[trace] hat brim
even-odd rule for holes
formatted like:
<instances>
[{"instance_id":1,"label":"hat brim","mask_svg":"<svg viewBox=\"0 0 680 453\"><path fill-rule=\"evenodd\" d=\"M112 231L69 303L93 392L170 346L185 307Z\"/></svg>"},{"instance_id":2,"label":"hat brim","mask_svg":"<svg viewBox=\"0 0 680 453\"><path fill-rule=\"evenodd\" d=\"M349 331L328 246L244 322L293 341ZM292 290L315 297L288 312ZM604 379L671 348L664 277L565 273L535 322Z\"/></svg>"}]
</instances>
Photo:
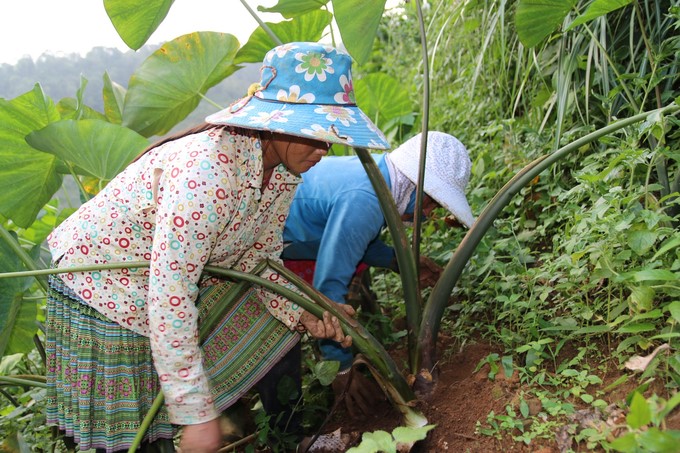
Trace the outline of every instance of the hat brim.
<instances>
[{"instance_id":1,"label":"hat brim","mask_svg":"<svg viewBox=\"0 0 680 453\"><path fill-rule=\"evenodd\" d=\"M425 184L424 191L431 197L450 212L462 223L469 228L474 224L475 220L470 207L464 194L457 190L444 189L445 186L435 183L435 185L428 188L428 184Z\"/></svg>"},{"instance_id":2,"label":"hat brim","mask_svg":"<svg viewBox=\"0 0 680 453\"><path fill-rule=\"evenodd\" d=\"M257 130L264 130L350 146L356 148L379 149L384 150L389 149L389 144L382 133L356 105L332 105L267 101L254 96L240 99L229 107L207 117L205 122L218 125L232 125Z\"/></svg>"},{"instance_id":3,"label":"hat brim","mask_svg":"<svg viewBox=\"0 0 680 453\"><path fill-rule=\"evenodd\" d=\"M426 173L423 191L452 214L463 224L469 228L474 224L475 220L470 207L467 201L465 194L437 176ZM417 179L415 174L403 173L415 184L417 184Z\"/></svg>"}]
</instances>

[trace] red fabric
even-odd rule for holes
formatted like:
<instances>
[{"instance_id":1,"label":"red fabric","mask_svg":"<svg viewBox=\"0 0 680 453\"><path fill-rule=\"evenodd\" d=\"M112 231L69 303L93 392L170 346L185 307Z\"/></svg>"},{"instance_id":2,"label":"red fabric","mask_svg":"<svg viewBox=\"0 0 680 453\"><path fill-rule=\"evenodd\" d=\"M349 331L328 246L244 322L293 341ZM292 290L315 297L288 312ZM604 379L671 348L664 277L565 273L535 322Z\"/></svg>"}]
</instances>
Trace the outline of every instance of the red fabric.
<instances>
[{"instance_id":1,"label":"red fabric","mask_svg":"<svg viewBox=\"0 0 680 453\"><path fill-rule=\"evenodd\" d=\"M297 275L305 280L308 284L313 285L313 281L315 268L315 260L284 260L284 266L288 269L292 271ZM359 275L370 267L366 264L362 262L356 267L355 275Z\"/></svg>"}]
</instances>

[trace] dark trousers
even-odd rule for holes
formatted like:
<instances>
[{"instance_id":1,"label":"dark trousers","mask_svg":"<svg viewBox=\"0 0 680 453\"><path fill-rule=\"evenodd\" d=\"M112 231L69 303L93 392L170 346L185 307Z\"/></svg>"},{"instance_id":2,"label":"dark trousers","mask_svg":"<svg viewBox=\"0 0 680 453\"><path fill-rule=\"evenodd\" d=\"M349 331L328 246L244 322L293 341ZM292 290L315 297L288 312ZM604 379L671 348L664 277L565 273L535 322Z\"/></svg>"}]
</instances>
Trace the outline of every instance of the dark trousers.
<instances>
[{"instance_id":1,"label":"dark trousers","mask_svg":"<svg viewBox=\"0 0 680 453\"><path fill-rule=\"evenodd\" d=\"M302 422L301 412L294 409L301 396L302 389L301 382L301 343L299 342L255 385L266 413L270 418L270 427L302 438ZM279 398L279 385L285 377L293 387L293 391Z\"/></svg>"}]
</instances>

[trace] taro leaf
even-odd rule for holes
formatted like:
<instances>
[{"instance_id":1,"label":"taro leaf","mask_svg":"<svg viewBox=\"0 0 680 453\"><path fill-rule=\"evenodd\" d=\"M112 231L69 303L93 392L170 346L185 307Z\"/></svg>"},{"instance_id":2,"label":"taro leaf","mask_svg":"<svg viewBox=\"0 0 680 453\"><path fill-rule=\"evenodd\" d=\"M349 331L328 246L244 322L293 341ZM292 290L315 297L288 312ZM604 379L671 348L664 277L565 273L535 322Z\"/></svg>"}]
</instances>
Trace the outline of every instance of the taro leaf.
<instances>
[{"instance_id":1,"label":"taro leaf","mask_svg":"<svg viewBox=\"0 0 680 453\"><path fill-rule=\"evenodd\" d=\"M109 17L114 27L121 38L131 49L138 50L144 45L160 24L165 18L174 0L104 0L104 6Z\"/></svg>"},{"instance_id":2,"label":"taro leaf","mask_svg":"<svg viewBox=\"0 0 680 453\"><path fill-rule=\"evenodd\" d=\"M277 4L271 7L258 6L258 11L270 13L279 13L284 17L288 19L309 13L309 12L318 10L328 3L329 0L279 0Z\"/></svg>"},{"instance_id":3,"label":"taro leaf","mask_svg":"<svg viewBox=\"0 0 680 453\"><path fill-rule=\"evenodd\" d=\"M29 353L35 346L32 339L37 330L36 318L37 312L37 306L35 301L23 301L24 294L33 279L24 277L25 278L6 278L0 279L0 357L13 353ZM12 272L25 270L21 261L4 239L0 238L0 273ZM9 233L16 239L16 235L13 231Z\"/></svg>"},{"instance_id":4,"label":"taro leaf","mask_svg":"<svg viewBox=\"0 0 680 453\"><path fill-rule=\"evenodd\" d=\"M580 15L566 27L565 31L568 31L579 25L583 24L629 4L632 3L632 0L594 0L588 7L584 13Z\"/></svg>"},{"instance_id":5,"label":"taro leaf","mask_svg":"<svg viewBox=\"0 0 680 453\"><path fill-rule=\"evenodd\" d=\"M104 120L106 119L104 115L89 107L79 104L78 99L68 97L67 98L63 98L58 102L57 107L62 119L99 119Z\"/></svg>"},{"instance_id":6,"label":"taro leaf","mask_svg":"<svg viewBox=\"0 0 680 453\"><path fill-rule=\"evenodd\" d=\"M233 35L215 32L194 32L177 38L168 42L147 58L131 77L125 99L123 114L123 125L132 129L147 137L164 134L181 121L197 107L205 93L239 68L233 64L233 59L239 47L238 41Z\"/></svg>"},{"instance_id":7,"label":"taro leaf","mask_svg":"<svg viewBox=\"0 0 680 453\"><path fill-rule=\"evenodd\" d=\"M48 153L54 154L64 160L72 163L88 175L93 176L101 180L108 181L118 174L129 162L148 146L148 142L145 138L133 131L124 127L99 120L63 120L49 125L41 130L33 132L26 137L26 141L35 148Z\"/></svg>"},{"instance_id":8,"label":"taro leaf","mask_svg":"<svg viewBox=\"0 0 680 453\"><path fill-rule=\"evenodd\" d=\"M518 36L523 45L530 48L535 46L541 42L558 28L563 22L566 16L574 5L575 0L520 0L516 10L515 20L515 24Z\"/></svg>"},{"instance_id":9,"label":"taro leaf","mask_svg":"<svg viewBox=\"0 0 680 453\"><path fill-rule=\"evenodd\" d=\"M56 170L58 159L53 155L44 153L30 147L25 140L25 136L31 132L42 128L51 122L60 120L59 114L51 99L45 96L39 84L33 90L9 101L0 98L0 166L3 170L0 174L0 213L21 227L27 228L31 225L44 205L49 201L62 184L62 177Z\"/></svg>"},{"instance_id":10,"label":"taro leaf","mask_svg":"<svg viewBox=\"0 0 680 453\"><path fill-rule=\"evenodd\" d=\"M102 90L104 105L104 113L109 122L116 124L122 124L122 114L126 92L126 88L117 83L112 80L106 71L103 77L103 90Z\"/></svg>"},{"instance_id":11,"label":"taro leaf","mask_svg":"<svg viewBox=\"0 0 680 453\"><path fill-rule=\"evenodd\" d=\"M277 23L266 23L272 32L284 43L295 42L316 42L320 40L324 30L330 25L333 15L327 11L317 10L295 18L291 20ZM245 63L260 63L267 52L277 45L260 26L250 36L247 43L239 50L235 60L236 64Z\"/></svg>"},{"instance_id":12,"label":"taro leaf","mask_svg":"<svg viewBox=\"0 0 680 453\"><path fill-rule=\"evenodd\" d=\"M354 81L357 103L365 114L379 127L385 124L391 120L405 115L409 113L413 110L408 93L404 90L402 85L394 78L386 74L380 73L374 73Z\"/></svg>"},{"instance_id":13,"label":"taro leaf","mask_svg":"<svg viewBox=\"0 0 680 453\"><path fill-rule=\"evenodd\" d=\"M78 208L74 207L66 207L59 210L59 199L54 196L46 206L51 208L45 209L32 225L28 228L23 230L21 236L25 240L33 244L42 244L50 233L64 220Z\"/></svg>"},{"instance_id":14,"label":"taro leaf","mask_svg":"<svg viewBox=\"0 0 680 453\"><path fill-rule=\"evenodd\" d=\"M361 64L367 61L371 53L373 43L385 6L386 0L333 0L333 9L338 27L343 43L347 50L357 62Z\"/></svg>"}]
</instances>

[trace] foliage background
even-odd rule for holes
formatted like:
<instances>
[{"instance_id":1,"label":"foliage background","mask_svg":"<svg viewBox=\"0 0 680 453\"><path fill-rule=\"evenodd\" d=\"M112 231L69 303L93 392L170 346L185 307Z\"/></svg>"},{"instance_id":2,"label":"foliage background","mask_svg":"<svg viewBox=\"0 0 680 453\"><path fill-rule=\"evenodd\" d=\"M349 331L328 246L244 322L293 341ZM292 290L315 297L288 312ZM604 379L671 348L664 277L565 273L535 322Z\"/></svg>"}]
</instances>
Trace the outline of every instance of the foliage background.
<instances>
[{"instance_id":1,"label":"foliage background","mask_svg":"<svg viewBox=\"0 0 680 453\"><path fill-rule=\"evenodd\" d=\"M656 116L576 150L515 194L479 244L452 293L442 318L442 330L462 344L481 338L503 345L505 357L488 358L518 372L530 393L598 407L603 404L587 390L589 379L614 367L622 368L633 355L646 355L659 346L667 346L639 376L625 375L627 379L639 381L642 394L652 382L659 384L647 400L660 421L675 407L680 383L678 273L680 265L677 207L679 130L677 116ZM618 119L671 104L680 94L678 77L680 9L676 0L592 1L551 2L571 5L552 30L530 47L517 34L517 10L538 2L503 0L438 1L427 2L423 8L430 75L430 129L452 133L468 146L474 166L467 195L474 212L479 214L510 178L534 160ZM369 58L356 69L358 103L371 105L372 116L397 144L418 131L422 120L423 66L419 28L414 10L387 12L382 19ZM384 309L383 318L373 322L374 333L387 345L405 333L391 319L405 317L399 277L374 269L374 288ZM443 213L423 226L423 252L446 264L466 232L448 227ZM4 226L20 238L25 249L37 257L41 239L67 211L51 202L29 228L20 228L5 218ZM372 78L379 73L398 82L399 102L383 103L370 99L386 82ZM0 66L1 80L27 79L26 68L59 63L59 59L36 62L23 61L15 68ZM4 374L40 370L34 354L14 356ZM620 6L572 27L572 21L593 6L616 3ZM56 99L75 95L82 85L71 77L67 92L48 92ZM92 53L93 62L124 57L103 48ZM628 427L632 442L639 442L640 428L664 425L650 422ZM144 52L123 55L133 73ZM32 296L41 292L35 282L16 282ZM231 86L253 81L252 75L236 83L242 69L225 79ZM28 412L19 400L4 415L16 407L12 420ZM235 93L219 92L220 102L242 95L241 85ZM40 306L21 316L41 321ZM100 112L105 108L83 96L83 103ZM48 88L51 76L39 72L34 75ZM27 92L32 86L10 94L0 93L8 99ZM593 438L596 445L614 448L607 441ZM115 81L127 80L129 73L116 73ZM26 402L36 401L35 395L22 396ZM396 103L399 111L386 113Z\"/></svg>"}]
</instances>

